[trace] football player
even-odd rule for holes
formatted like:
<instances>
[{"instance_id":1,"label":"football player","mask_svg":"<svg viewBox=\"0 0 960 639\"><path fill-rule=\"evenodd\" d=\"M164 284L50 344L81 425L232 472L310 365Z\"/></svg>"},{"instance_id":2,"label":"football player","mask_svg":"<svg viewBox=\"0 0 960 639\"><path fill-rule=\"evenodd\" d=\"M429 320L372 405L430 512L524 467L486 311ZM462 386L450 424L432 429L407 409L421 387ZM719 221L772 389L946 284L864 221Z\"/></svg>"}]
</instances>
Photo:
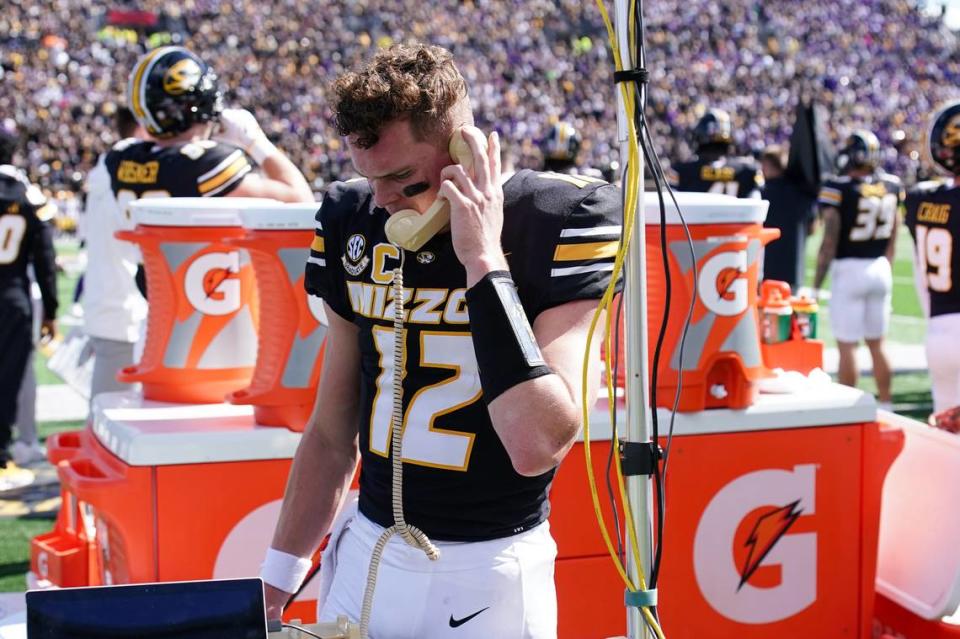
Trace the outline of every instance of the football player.
<instances>
[{"instance_id":1,"label":"football player","mask_svg":"<svg viewBox=\"0 0 960 639\"><path fill-rule=\"evenodd\" d=\"M7 120L0 128L0 352L4 353L0 361L0 491L25 486L33 480L33 473L15 465L8 450L11 439L11 428L16 420L17 400L29 356L33 348L31 286L27 271L31 263L42 297L41 339L45 341L55 337L57 304L55 255L52 240L51 219L55 211L37 187L29 182L24 173L11 164L19 139L13 123Z\"/></svg>"},{"instance_id":2,"label":"football player","mask_svg":"<svg viewBox=\"0 0 960 639\"><path fill-rule=\"evenodd\" d=\"M269 141L252 114L242 109L224 109L215 71L194 53L182 47L171 46L154 49L140 58L130 74L128 86L129 108L148 135L148 140L126 139L117 144L105 159L113 190L123 212L130 201L142 197L241 196L271 198L287 202L313 201L313 195L303 175L282 152ZM255 172L251 160L259 167L261 173ZM211 139L218 125L215 139Z\"/></svg>"},{"instance_id":3,"label":"football player","mask_svg":"<svg viewBox=\"0 0 960 639\"><path fill-rule=\"evenodd\" d=\"M544 159L543 164L543 170L563 174L582 175L601 179L602 175L599 170L587 167L579 167L577 163L582 141L580 134L572 124L564 121L559 121L550 126L547 134L541 142L540 147Z\"/></svg>"},{"instance_id":4,"label":"football player","mask_svg":"<svg viewBox=\"0 0 960 639\"><path fill-rule=\"evenodd\" d=\"M720 109L710 109L699 120L693 131L697 154L693 159L678 164L675 169L668 170L668 180L673 188L682 191L705 192L728 195L743 198L759 198L764 179L756 161L748 157L730 157L732 142L732 128L729 113Z\"/></svg>"},{"instance_id":5,"label":"football player","mask_svg":"<svg viewBox=\"0 0 960 639\"><path fill-rule=\"evenodd\" d=\"M581 426L580 370L588 327L610 277L620 231L620 191L595 179L520 169L501 188L499 139L475 129L466 84L448 50L413 44L382 50L368 66L339 77L330 103L360 179L332 185L323 200L306 274L307 291L323 298L330 318L330 336L314 411L294 461L277 530L262 571L267 587L268 614L272 619L303 580L313 554L345 500L358 457L362 462L358 509L344 510L321 564L321 622L342 614L359 619L367 569L377 538L393 524L390 431L395 367L392 271L402 268L405 303L403 370L403 510L407 522L425 532L441 550L438 564L431 564L424 553L395 537L387 544L377 580L370 635L427 639L445 636L529 638L556 637L556 599L553 575L556 547L548 529L549 488L558 464L570 449ZM412 252L389 242L384 225L404 210L426 211L438 196L450 202L449 226ZM457 130L464 136L473 168L453 163L447 144ZM600 378L593 366L587 388L596 389ZM599 343L594 342L590 362L599 361Z\"/></svg>"},{"instance_id":6,"label":"football player","mask_svg":"<svg viewBox=\"0 0 960 639\"><path fill-rule=\"evenodd\" d=\"M891 311L892 275L891 266L894 252L899 208L905 195L900 180L880 169L881 153L878 138L868 130L857 130L848 137L838 156L837 165L842 175L827 180L821 189L818 199L824 230L822 242L818 255L813 288L819 291L829 271L831 276L830 323L838 344L839 358L838 381L843 384L856 386L858 375L855 350L862 339L870 350L880 406L890 409L890 368L883 346Z\"/></svg>"},{"instance_id":7,"label":"football player","mask_svg":"<svg viewBox=\"0 0 960 639\"><path fill-rule=\"evenodd\" d=\"M954 286L953 275L960 272L960 253L956 238L960 237L960 134L960 101L947 104L932 115L928 143L932 162L951 178L920 183L907 195L905 222L915 242L915 266L918 278L918 293L925 304L929 319L926 341L926 353L932 384L934 411L938 413L960 405L960 318L960 289ZM959 207L955 213L952 208L955 203Z\"/></svg>"}]
</instances>

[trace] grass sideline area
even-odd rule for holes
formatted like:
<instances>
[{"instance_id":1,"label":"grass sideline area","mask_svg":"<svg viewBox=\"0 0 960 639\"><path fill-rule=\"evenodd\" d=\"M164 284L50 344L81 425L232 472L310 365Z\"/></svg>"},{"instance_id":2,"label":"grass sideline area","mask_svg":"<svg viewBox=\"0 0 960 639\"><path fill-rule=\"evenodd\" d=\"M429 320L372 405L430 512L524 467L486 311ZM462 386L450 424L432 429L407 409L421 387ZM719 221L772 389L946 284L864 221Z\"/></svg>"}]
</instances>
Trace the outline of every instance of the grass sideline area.
<instances>
[{"instance_id":1,"label":"grass sideline area","mask_svg":"<svg viewBox=\"0 0 960 639\"><path fill-rule=\"evenodd\" d=\"M919 344L923 342L925 331L924 322L913 284L912 267L912 242L906 230L901 226L894 266L893 316L891 320L890 341L908 344ZM21 518L0 520L0 592L17 592L26 589L24 574L29 569L29 542L35 536L52 529L52 521L48 519ZM896 412L924 421L931 410L930 384L927 372L895 375L893 382L893 399ZM78 276L69 270L60 275L58 282L61 315L68 315L73 304L72 298ZM52 433L84 427L82 422L49 422L38 424L39 433L44 440ZM807 284L812 283L815 260L821 237L819 233L809 238L807 246ZM57 384L61 381L46 368L45 357L36 357L37 384ZM70 240L59 240L57 244L58 255L68 261L76 259L79 249L77 242ZM828 347L835 345L829 327L829 311L824 303L820 317L821 336ZM869 393L877 391L872 377L863 377L858 386Z\"/></svg>"}]
</instances>

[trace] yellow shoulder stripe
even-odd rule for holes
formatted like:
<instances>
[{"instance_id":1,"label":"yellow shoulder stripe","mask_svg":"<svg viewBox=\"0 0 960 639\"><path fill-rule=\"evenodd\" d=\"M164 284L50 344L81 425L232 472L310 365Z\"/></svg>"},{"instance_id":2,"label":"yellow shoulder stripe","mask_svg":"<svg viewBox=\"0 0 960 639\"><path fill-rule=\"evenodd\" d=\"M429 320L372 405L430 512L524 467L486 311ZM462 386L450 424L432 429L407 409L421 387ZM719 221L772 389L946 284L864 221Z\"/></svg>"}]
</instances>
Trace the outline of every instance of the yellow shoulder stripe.
<instances>
[{"instance_id":1,"label":"yellow shoulder stripe","mask_svg":"<svg viewBox=\"0 0 960 639\"><path fill-rule=\"evenodd\" d=\"M616 255L618 247L618 241L608 241L604 242L585 243L575 244L561 244L557 246L554 256L554 261L575 261L608 258Z\"/></svg>"},{"instance_id":2,"label":"yellow shoulder stripe","mask_svg":"<svg viewBox=\"0 0 960 639\"><path fill-rule=\"evenodd\" d=\"M325 252L325 245L324 238L320 236L315 236L311 245L311 250L317 252Z\"/></svg>"},{"instance_id":3,"label":"yellow shoulder stripe","mask_svg":"<svg viewBox=\"0 0 960 639\"><path fill-rule=\"evenodd\" d=\"M243 170L247 168L249 164L245 157L241 154L237 159L220 172L207 180L199 184L198 189L202 195L222 185Z\"/></svg>"}]
</instances>

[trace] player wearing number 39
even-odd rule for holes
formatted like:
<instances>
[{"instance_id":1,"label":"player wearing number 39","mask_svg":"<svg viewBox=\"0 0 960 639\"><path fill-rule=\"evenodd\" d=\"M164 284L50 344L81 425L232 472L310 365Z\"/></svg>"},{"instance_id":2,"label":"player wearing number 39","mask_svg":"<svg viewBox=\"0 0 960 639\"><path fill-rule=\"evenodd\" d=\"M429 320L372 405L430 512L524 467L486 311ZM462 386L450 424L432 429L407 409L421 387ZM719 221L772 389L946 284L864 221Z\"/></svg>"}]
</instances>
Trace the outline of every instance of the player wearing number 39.
<instances>
[{"instance_id":1,"label":"player wearing number 39","mask_svg":"<svg viewBox=\"0 0 960 639\"><path fill-rule=\"evenodd\" d=\"M392 269L402 268L404 293L403 506L406 521L424 531L441 551L436 563L395 536L386 546L373 599L370 637L387 638L479 637L541 638L556 637L556 598L553 575L556 547L548 529L549 490L556 469L575 441L581 426L581 370L589 324L610 277L620 230L620 191L598 179L522 170L501 184L499 137L475 129L465 83L448 50L412 44L381 51L365 68L340 76L331 93L331 107L360 179L332 185L323 200L306 274L306 289L324 299L330 321L329 338L315 409L294 461L278 527L264 566L269 615L275 617L301 581L310 557L328 531L335 530L322 560L320 620L331 621L340 613L358 621L373 543L393 523L390 438L394 368ZM438 195L450 202L449 226L412 252L389 242L383 225L403 208L424 212ZM453 163L447 144L457 130L465 139L472 168ZM358 506L344 505L358 456L362 460ZM594 340L588 386L592 403L598 383L599 343Z\"/></svg>"},{"instance_id":2,"label":"player wearing number 39","mask_svg":"<svg viewBox=\"0 0 960 639\"><path fill-rule=\"evenodd\" d=\"M907 197L905 222L914 238L918 291L929 316L926 344L927 359L931 378L935 413L960 405L960 353L957 349L960 342L960 289L954 287L954 275L960 272L960 252L956 243L960 228L960 192L958 188L960 171L960 102L953 102L933 113L928 139L930 158L936 167L951 178L920 183ZM958 205L957 212L951 208Z\"/></svg>"},{"instance_id":3,"label":"player wearing number 39","mask_svg":"<svg viewBox=\"0 0 960 639\"><path fill-rule=\"evenodd\" d=\"M891 312L892 274L891 266L895 244L899 208L904 196L900 180L880 169L881 152L878 138L871 131L857 130L848 137L838 156L837 166L842 175L825 181L818 198L824 225L824 234L817 261L814 288L820 290L829 270L831 277L830 324L838 344L839 358L838 381L855 387L858 375L856 347L863 339L870 350L880 405L889 409L891 376L889 364L883 346Z\"/></svg>"}]
</instances>

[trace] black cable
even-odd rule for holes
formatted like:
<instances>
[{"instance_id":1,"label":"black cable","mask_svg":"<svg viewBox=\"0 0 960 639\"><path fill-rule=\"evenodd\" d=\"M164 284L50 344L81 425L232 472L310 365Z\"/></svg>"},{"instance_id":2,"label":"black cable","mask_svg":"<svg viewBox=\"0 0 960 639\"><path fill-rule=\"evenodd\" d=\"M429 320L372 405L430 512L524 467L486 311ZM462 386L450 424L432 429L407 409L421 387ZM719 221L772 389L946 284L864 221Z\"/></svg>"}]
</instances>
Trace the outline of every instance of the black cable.
<instances>
[{"instance_id":1,"label":"black cable","mask_svg":"<svg viewBox=\"0 0 960 639\"><path fill-rule=\"evenodd\" d=\"M283 607L283 611L297 598L304 589L316 576L319 572L321 567L322 561L317 561L308 573L304 580L296 591L290 595Z\"/></svg>"},{"instance_id":2,"label":"black cable","mask_svg":"<svg viewBox=\"0 0 960 639\"><path fill-rule=\"evenodd\" d=\"M308 635L317 639L324 639L321 635L315 633L301 626L294 624L284 622L281 627L287 628L291 628L298 631Z\"/></svg>"},{"instance_id":3,"label":"black cable","mask_svg":"<svg viewBox=\"0 0 960 639\"><path fill-rule=\"evenodd\" d=\"M614 489L611 478L611 472L615 455L618 450L619 437L618 432L616 404L616 381L619 376L620 359L619 355L620 331L620 320L623 300L622 294L618 300L615 319L613 342L613 353L611 357L613 362L612 371L614 384L608 386L614 387L614 396L608 400L612 405L611 443L606 466L606 486L614 520L614 527L617 539L617 553L621 562L625 562L625 551ZM623 240L624 230L621 225L621 243ZM623 278L627 277L625 270Z\"/></svg>"},{"instance_id":4,"label":"black cable","mask_svg":"<svg viewBox=\"0 0 960 639\"><path fill-rule=\"evenodd\" d=\"M659 419L657 409L657 378L670 312L670 302L672 295L672 284L666 238L666 213L663 192L662 170L658 163L654 166L649 148L652 144L645 115L647 96L645 82L636 82L634 86L635 94L635 119L638 141L651 172L657 192L660 211L660 228L661 262L664 270L665 294L663 313L654 350L651 370L650 399L652 441L655 446L659 446ZM656 588L662 557L665 514L665 499L664 482L658 459L653 468L653 479L656 496L655 533L649 588ZM636 38L634 56L641 68L645 67L644 30L642 0L637 0L633 18ZM641 188L645 190L645 176L641 174Z\"/></svg>"}]
</instances>

